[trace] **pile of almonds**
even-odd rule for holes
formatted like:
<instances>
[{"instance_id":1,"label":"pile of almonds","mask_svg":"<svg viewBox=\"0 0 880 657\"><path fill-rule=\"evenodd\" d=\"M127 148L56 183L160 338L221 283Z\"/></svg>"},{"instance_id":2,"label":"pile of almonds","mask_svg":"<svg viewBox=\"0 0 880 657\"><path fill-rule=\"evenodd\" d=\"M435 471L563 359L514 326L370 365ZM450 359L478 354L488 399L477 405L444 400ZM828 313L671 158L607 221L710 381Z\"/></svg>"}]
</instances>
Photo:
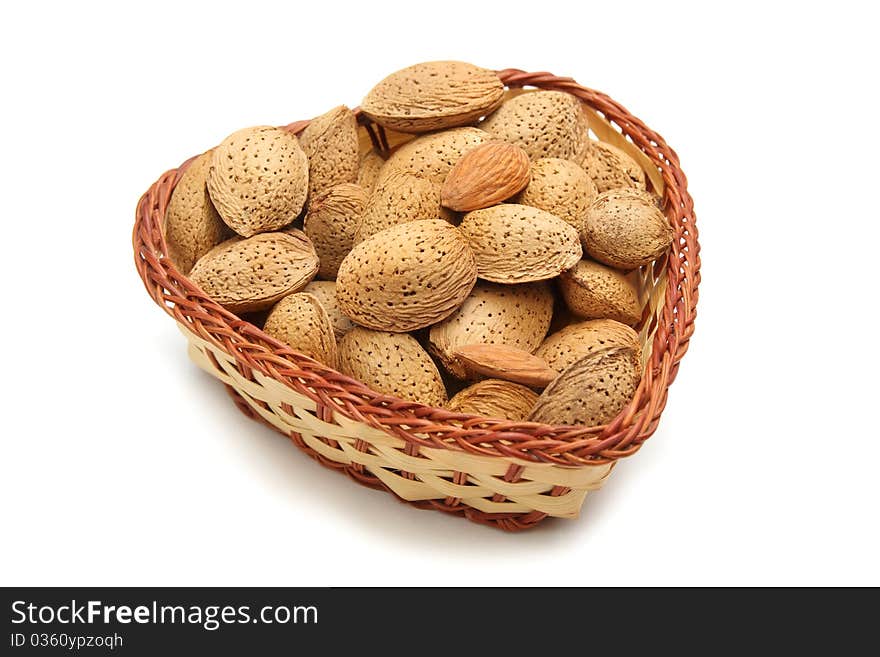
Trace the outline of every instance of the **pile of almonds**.
<instances>
[{"instance_id":1,"label":"pile of almonds","mask_svg":"<svg viewBox=\"0 0 880 657\"><path fill-rule=\"evenodd\" d=\"M378 151L361 152L354 112L342 105L313 120L299 136L268 126L240 130L190 164L172 195L163 226L170 260L218 304L264 327L265 332L302 353L385 394L458 412L517 421L596 426L611 421L633 396L641 376L639 338L633 327L642 320L643 307L632 272L665 254L673 233L637 162L621 149L592 139L582 105L576 97L556 90L507 94L496 73L462 62L429 62L398 71L374 86L360 106L364 114L393 133L412 133L384 159Z\"/></svg>"}]
</instances>

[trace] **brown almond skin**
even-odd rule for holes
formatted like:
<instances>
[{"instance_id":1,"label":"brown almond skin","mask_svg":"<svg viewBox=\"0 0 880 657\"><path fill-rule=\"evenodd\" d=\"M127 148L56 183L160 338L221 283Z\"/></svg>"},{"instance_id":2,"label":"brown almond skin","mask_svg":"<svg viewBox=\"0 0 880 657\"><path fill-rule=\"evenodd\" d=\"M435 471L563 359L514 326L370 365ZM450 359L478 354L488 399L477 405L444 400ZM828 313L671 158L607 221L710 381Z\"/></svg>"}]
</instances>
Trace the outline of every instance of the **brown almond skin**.
<instances>
[{"instance_id":1,"label":"brown almond skin","mask_svg":"<svg viewBox=\"0 0 880 657\"><path fill-rule=\"evenodd\" d=\"M568 307L575 315L587 319L613 319L627 325L635 325L641 318L641 307L636 286L628 279L624 273L597 262L584 259L571 269L561 275L559 281L560 291Z\"/></svg>"},{"instance_id":2,"label":"brown almond skin","mask_svg":"<svg viewBox=\"0 0 880 657\"><path fill-rule=\"evenodd\" d=\"M299 142L308 159L309 167L309 199L336 185L344 183L355 183L358 177L359 161L357 127L355 116L349 108L343 105L335 108L313 119L299 136Z\"/></svg>"},{"instance_id":3,"label":"brown almond skin","mask_svg":"<svg viewBox=\"0 0 880 657\"><path fill-rule=\"evenodd\" d=\"M597 319L578 322L567 326L558 331L547 336L534 354L546 361L549 366L560 373L574 362L591 353L607 347L629 347L635 349L637 356L640 351L639 336L631 327L611 319Z\"/></svg>"},{"instance_id":4,"label":"brown almond skin","mask_svg":"<svg viewBox=\"0 0 880 657\"><path fill-rule=\"evenodd\" d=\"M360 224L367 199L361 187L352 183L343 183L329 188L312 198L304 222L304 231L315 247L320 263L318 277L327 280L335 279L341 262L354 245L355 235Z\"/></svg>"},{"instance_id":5,"label":"brown almond skin","mask_svg":"<svg viewBox=\"0 0 880 657\"><path fill-rule=\"evenodd\" d=\"M357 183L364 191L368 198L373 190L379 177L380 172L386 161L375 150L369 150L360 157L359 164Z\"/></svg>"},{"instance_id":6,"label":"brown almond skin","mask_svg":"<svg viewBox=\"0 0 880 657\"><path fill-rule=\"evenodd\" d=\"M308 191L308 160L295 136L279 128L261 126L241 130L229 136L213 151L207 184L210 197L223 221L238 234L247 238L258 233L277 230L293 222L302 211Z\"/></svg>"},{"instance_id":7,"label":"brown almond skin","mask_svg":"<svg viewBox=\"0 0 880 657\"><path fill-rule=\"evenodd\" d=\"M263 233L246 239L234 238L222 243L200 258L190 272L189 279L215 301L231 312L238 313L251 312L269 308L282 298L303 289L318 271L318 259L313 247L301 231Z\"/></svg>"},{"instance_id":8,"label":"brown almond skin","mask_svg":"<svg viewBox=\"0 0 880 657\"><path fill-rule=\"evenodd\" d=\"M543 392L527 420L552 425L571 425L598 426L607 424L615 418L632 399L641 377L634 350L629 347L611 347L590 354L576 361L562 372Z\"/></svg>"},{"instance_id":9,"label":"brown almond skin","mask_svg":"<svg viewBox=\"0 0 880 657\"><path fill-rule=\"evenodd\" d=\"M599 195L590 207L580 233L583 247L595 260L619 269L631 270L650 263L666 253L673 239L673 231L666 217L656 205L652 196L645 192L635 189L614 189Z\"/></svg>"},{"instance_id":10,"label":"brown almond skin","mask_svg":"<svg viewBox=\"0 0 880 657\"><path fill-rule=\"evenodd\" d=\"M464 62L446 61L436 61L417 64L391 74L374 87L363 100L361 108L365 114L383 126L404 132L417 133L444 129L474 123L481 117L491 112L503 101L504 85L494 72Z\"/></svg>"},{"instance_id":11,"label":"brown almond skin","mask_svg":"<svg viewBox=\"0 0 880 657\"><path fill-rule=\"evenodd\" d=\"M544 282L515 285L504 285L479 281L459 308L446 319L432 326L429 333L429 349L440 361L446 370L458 378L465 378L467 373L463 365L454 357L454 351L463 345L476 343L508 345L530 352L534 351L546 335L553 311L553 295L550 285Z\"/></svg>"},{"instance_id":12,"label":"brown almond skin","mask_svg":"<svg viewBox=\"0 0 880 657\"><path fill-rule=\"evenodd\" d=\"M478 275L482 279L505 284L529 282L554 278L563 271L572 267L580 260L582 253L580 241L577 230L559 218L539 209L517 204L505 204L467 213L458 227L476 256Z\"/></svg>"},{"instance_id":13,"label":"brown almond skin","mask_svg":"<svg viewBox=\"0 0 880 657\"><path fill-rule=\"evenodd\" d=\"M440 205L440 185L430 180L408 173L395 171L379 182L368 199L354 237L354 244L358 244L379 232L393 226L413 221L442 219L450 222L454 215Z\"/></svg>"},{"instance_id":14,"label":"brown almond skin","mask_svg":"<svg viewBox=\"0 0 880 657\"><path fill-rule=\"evenodd\" d=\"M316 298L327 313L334 330L334 333L337 341L341 339L345 334L355 326L348 317L343 314L339 308L336 301L336 281L326 281L312 280L303 290L303 292L310 294Z\"/></svg>"},{"instance_id":15,"label":"brown almond skin","mask_svg":"<svg viewBox=\"0 0 880 657\"><path fill-rule=\"evenodd\" d=\"M577 229L581 229L590 205L597 195L596 186L584 170L575 162L558 158L541 158L533 162L531 169L531 179L527 187L515 198L514 202L544 210L562 219Z\"/></svg>"},{"instance_id":16,"label":"brown almond skin","mask_svg":"<svg viewBox=\"0 0 880 657\"><path fill-rule=\"evenodd\" d=\"M570 94L557 91L537 91L522 94L504 102L499 109L480 124L480 128L497 138L522 147L532 159L551 157L581 161L589 142L588 123L579 100Z\"/></svg>"},{"instance_id":17,"label":"brown almond skin","mask_svg":"<svg viewBox=\"0 0 880 657\"><path fill-rule=\"evenodd\" d=\"M634 159L621 149L604 142L590 141L579 163L595 183L599 193L619 188L629 188L646 189L645 173Z\"/></svg>"},{"instance_id":18,"label":"brown almond skin","mask_svg":"<svg viewBox=\"0 0 880 657\"><path fill-rule=\"evenodd\" d=\"M377 392L440 408L446 403L447 395L439 372L428 354L411 335L373 330L356 326L339 341L339 368L341 372L360 381Z\"/></svg>"},{"instance_id":19,"label":"brown almond skin","mask_svg":"<svg viewBox=\"0 0 880 657\"><path fill-rule=\"evenodd\" d=\"M397 171L411 174L442 184L449 173L462 156L471 150L491 139L486 132L474 127L463 127L421 136L403 145L391 154L380 171L377 185L390 175Z\"/></svg>"},{"instance_id":20,"label":"brown almond skin","mask_svg":"<svg viewBox=\"0 0 880 657\"><path fill-rule=\"evenodd\" d=\"M327 313L317 298L308 293L295 293L285 297L275 305L267 318L263 329L265 333L285 343L295 350L336 370L338 362L337 346L332 324Z\"/></svg>"},{"instance_id":21,"label":"brown almond skin","mask_svg":"<svg viewBox=\"0 0 880 657\"><path fill-rule=\"evenodd\" d=\"M486 208L499 203L515 195L530 182L530 163L528 155L518 146L502 142L489 142L476 147L467 153L460 159L447 176L441 191L441 204L450 209L464 212Z\"/></svg>"},{"instance_id":22,"label":"brown almond skin","mask_svg":"<svg viewBox=\"0 0 880 657\"><path fill-rule=\"evenodd\" d=\"M487 344L468 344L457 348L453 353L453 357L462 364L470 379L485 376L509 381L533 387L542 388L549 384L559 374L542 359L528 352L507 345Z\"/></svg>"},{"instance_id":23,"label":"brown almond skin","mask_svg":"<svg viewBox=\"0 0 880 657\"><path fill-rule=\"evenodd\" d=\"M445 407L452 412L471 414L489 418L505 419L516 422L523 421L530 412L538 398L537 393L525 386L513 382L496 379L486 379L470 386L458 392Z\"/></svg>"},{"instance_id":24,"label":"brown almond skin","mask_svg":"<svg viewBox=\"0 0 880 657\"><path fill-rule=\"evenodd\" d=\"M337 279L337 301L341 311L358 324L382 331L405 332L426 327L444 319L454 312L467 297L476 282L476 261L467 243L456 228L441 219L409 222L386 229L355 246L342 262Z\"/></svg>"},{"instance_id":25,"label":"brown almond skin","mask_svg":"<svg viewBox=\"0 0 880 657\"><path fill-rule=\"evenodd\" d=\"M212 155L211 150L194 159L181 177L172 194L164 219L163 230L170 259L182 273L187 274L199 258L215 246L232 236L232 231L225 225L211 202L206 183Z\"/></svg>"}]
</instances>

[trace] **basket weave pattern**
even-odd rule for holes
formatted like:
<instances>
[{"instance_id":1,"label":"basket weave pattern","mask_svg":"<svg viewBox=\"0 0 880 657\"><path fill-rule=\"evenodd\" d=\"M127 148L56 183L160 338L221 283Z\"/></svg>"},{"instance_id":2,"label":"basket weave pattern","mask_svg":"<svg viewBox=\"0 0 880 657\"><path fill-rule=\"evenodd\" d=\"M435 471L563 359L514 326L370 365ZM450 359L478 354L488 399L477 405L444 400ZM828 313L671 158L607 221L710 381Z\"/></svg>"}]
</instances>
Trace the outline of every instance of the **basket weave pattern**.
<instances>
[{"instance_id":1,"label":"basket weave pattern","mask_svg":"<svg viewBox=\"0 0 880 657\"><path fill-rule=\"evenodd\" d=\"M669 256L638 272L646 308L640 334L643 343L644 375L632 401L610 424L600 427L565 427L487 419L405 401L369 390L365 385L296 352L216 304L176 269L167 256L161 226L171 194L188 162L164 174L138 201L133 237L136 267L151 297L176 320L190 343L189 352L195 363L223 382L242 412L279 430L310 456L368 486L388 490L413 505L465 515L468 519L512 530L530 528L546 517L576 517L587 493L601 486L617 460L635 453L655 431L671 385L693 332L700 264L693 203L675 152L657 135L615 101L568 78L509 69L498 73L509 89L527 86L565 91L582 99L592 128L599 138L625 148L645 165L653 189L660 194L675 235ZM362 115L358 121L379 149L388 149L385 133ZM295 133L305 128L306 120L286 126Z\"/></svg>"}]
</instances>

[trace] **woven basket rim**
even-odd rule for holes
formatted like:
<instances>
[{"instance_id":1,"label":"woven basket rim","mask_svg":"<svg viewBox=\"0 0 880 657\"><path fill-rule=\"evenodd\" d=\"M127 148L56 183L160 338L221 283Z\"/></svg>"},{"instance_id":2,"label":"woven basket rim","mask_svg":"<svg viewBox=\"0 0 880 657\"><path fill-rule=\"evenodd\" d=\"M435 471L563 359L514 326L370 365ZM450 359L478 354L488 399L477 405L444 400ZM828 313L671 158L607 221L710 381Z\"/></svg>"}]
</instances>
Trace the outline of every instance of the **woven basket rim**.
<instances>
[{"instance_id":1,"label":"woven basket rim","mask_svg":"<svg viewBox=\"0 0 880 657\"><path fill-rule=\"evenodd\" d=\"M674 229L674 242L664 264L669 282L653 343L651 356L633 399L610 424L594 427L549 425L531 422L514 422L454 412L401 399L373 391L366 385L295 351L220 306L191 283L166 256L167 250L161 225L173 189L194 157L162 175L140 199L136 212L133 239L136 266L150 296L180 324L234 356L242 367L276 380L315 400L319 414L331 410L395 435L415 445L572 466L595 465L631 455L655 432L668 392L693 331L699 283L699 245L692 200L676 153L653 131L607 95L580 85L572 79L544 72L529 73L513 68L496 72L508 88L531 87L570 92L613 124L659 168L664 182L664 210ZM355 108L359 124L366 127L375 145L380 146L385 133ZM298 134L309 121L296 121L283 128Z\"/></svg>"}]
</instances>

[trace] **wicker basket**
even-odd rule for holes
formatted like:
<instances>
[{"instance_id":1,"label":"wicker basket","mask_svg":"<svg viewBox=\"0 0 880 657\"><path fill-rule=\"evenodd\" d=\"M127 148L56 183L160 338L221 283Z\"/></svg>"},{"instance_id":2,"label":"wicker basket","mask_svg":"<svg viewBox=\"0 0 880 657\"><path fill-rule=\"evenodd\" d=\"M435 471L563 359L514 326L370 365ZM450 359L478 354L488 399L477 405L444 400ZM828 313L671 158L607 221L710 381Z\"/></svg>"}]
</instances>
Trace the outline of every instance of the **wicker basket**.
<instances>
[{"instance_id":1,"label":"wicker basket","mask_svg":"<svg viewBox=\"0 0 880 657\"><path fill-rule=\"evenodd\" d=\"M646 308L640 328L645 371L633 400L609 425L601 427L564 427L487 419L412 403L372 391L364 385L290 349L212 301L178 271L167 257L161 225L173 188L189 162L164 174L142 197L137 207L133 238L136 265L150 295L178 324L189 341L189 355L199 366L223 382L242 412L277 429L313 458L370 487L384 489L419 508L442 510L508 530L528 529L547 517L576 517L587 493L601 487L618 459L633 454L655 430L693 329L700 263L693 205L676 155L656 133L607 96L555 75L509 69L498 72L513 96L526 86L570 92L582 100L595 136L627 150L645 169L651 187L661 196L675 236L669 255L637 273ZM362 145L386 151L411 136L384 131L359 114ZM286 127L295 133L305 128L304 120Z\"/></svg>"}]
</instances>

